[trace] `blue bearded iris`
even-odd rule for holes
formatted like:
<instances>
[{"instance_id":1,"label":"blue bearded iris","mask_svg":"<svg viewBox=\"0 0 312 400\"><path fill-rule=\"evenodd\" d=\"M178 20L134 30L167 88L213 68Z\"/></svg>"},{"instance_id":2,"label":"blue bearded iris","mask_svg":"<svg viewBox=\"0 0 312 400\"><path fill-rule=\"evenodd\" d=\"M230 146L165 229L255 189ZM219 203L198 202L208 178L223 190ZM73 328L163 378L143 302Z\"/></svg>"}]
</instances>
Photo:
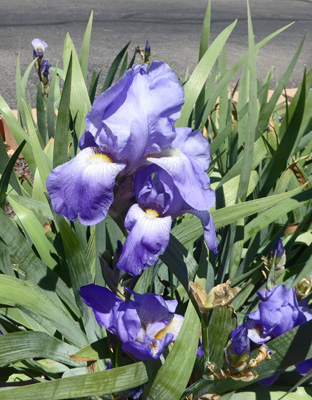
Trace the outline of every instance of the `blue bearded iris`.
<instances>
[{"instance_id":1,"label":"blue bearded iris","mask_svg":"<svg viewBox=\"0 0 312 400\"><path fill-rule=\"evenodd\" d=\"M140 66L135 66L124 74L124 76L97 99L85 119L87 128L80 140L79 145L82 151L70 161L54 169L47 179L47 187L51 200L52 206L56 212L72 220L78 219L82 224L91 225L98 223L106 217L108 210L114 199L113 191L116 180L132 175L145 158L152 154L158 154L171 144L176 135L174 124L179 117L184 95L183 89L176 75L166 64L153 62L149 69L146 65Z\"/></svg>"},{"instance_id":2,"label":"blue bearded iris","mask_svg":"<svg viewBox=\"0 0 312 400\"><path fill-rule=\"evenodd\" d=\"M164 252L168 245L170 237L171 223L174 218L185 213L191 213L200 218L204 229L204 237L209 249L216 253L217 247L216 234L212 217L207 210L213 205L215 200L214 193L209 187L209 179L205 173L205 169L209 167L209 151L202 152L203 147L208 146L208 142L202 135L200 131L193 132L189 129L183 129L177 136L185 139L184 143L188 144L191 150L189 154L187 145L182 148L169 148L168 153L178 153L177 162L174 156L168 157L168 161L161 158L156 159L166 170L156 164L152 164L138 171L135 175L134 190L137 201L129 210L125 219L125 228L130 232L125 242L121 256L117 264L118 268L128 272L133 275L137 275L155 263L160 255ZM184 168L181 180L171 164L178 164L177 170ZM191 145L194 140L198 140L198 148L196 153L196 146ZM147 161L154 161L151 157ZM200 175L203 180L197 179ZM200 209L193 208L194 205ZM203 155L206 154L206 160Z\"/></svg>"},{"instance_id":3,"label":"blue bearded iris","mask_svg":"<svg viewBox=\"0 0 312 400\"><path fill-rule=\"evenodd\" d=\"M231 337L235 336L237 332L243 331L247 333L248 338L253 342L257 344L263 344L312 319L312 312L309 308L306 299L298 303L294 288L287 289L285 285L277 285L270 289L257 292L261 301L258 310L248 315L248 320L241 326L231 333ZM304 376L312 367L312 358L296 365L297 371ZM278 374L258 382L265 386L269 386L278 379Z\"/></svg>"},{"instance_id":4,"label":"blue bearded iris","mask_svg":"<svg viewBox=\"0 0 312 400\"><path fill-rule=\"evenodd\" d=\"M103 326L111 333L119 337L122 343L122 350L129 353L139 360L145 361L158 359L167 345L175 341L182 325L184 317L174 313L177 305L177 301L173 300L166 301L160 296L149 293L141 295L129 290L128 291L134 295L134 301L125 302L110 291L103 287L91 284L80 288L79 294L87 305L92 308L99 325Z\"/></svg>"}]
</instances>

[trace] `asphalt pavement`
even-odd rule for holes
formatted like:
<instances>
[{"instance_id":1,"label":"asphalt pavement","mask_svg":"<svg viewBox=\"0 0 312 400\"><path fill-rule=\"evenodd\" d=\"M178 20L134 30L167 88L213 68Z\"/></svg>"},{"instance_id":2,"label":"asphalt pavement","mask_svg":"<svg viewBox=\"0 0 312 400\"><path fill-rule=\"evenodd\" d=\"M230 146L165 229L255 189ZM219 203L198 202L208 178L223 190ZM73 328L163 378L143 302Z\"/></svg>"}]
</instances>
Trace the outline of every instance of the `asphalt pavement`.
<instances>
[{"instance_id":1,"label":"asphalt pavement","mask_svg":"<svg viewBox=\"0 0 312 400\"><path fill-rule=\"evenodd\" d=\"M15 81L15 73L18 54L20 54L22 73L32 60L32 49L31 42L33 38L41 38L50 45L46 51L46 57L53 66L58 59L62 64L62 54L65 36L69 32L79 52L87 22L92 9L94 13L94 18L90 51L89 71L103 71L100 81L102 83L109 66L120 49L131 39L131 52L137 45L144 47L145 41L149 40L152 50L152 59L157 60L167 60L176 70L179 75L184 76L186 69L193 70L197 61L202 24L207 5L207 0L157 0L153 1L139 0L124 1L120 0L0 0L0 93L12 108L16 108ZM306 39L304 47L294 72L287 87L296 87L301 81L305 64L309 70L312 66L312 0L250 0L255 40L257 42L278 29L294 21L293 25L266 45L258 54L258 76L263 79L271 67L275 66L273 79L278 80L282 75L306 32ZM212 12L211 41L225 28L237 18L237 24L227 43L227 58L229 66L233 65L248 48L247 9L246 0L212 0ZM29 94L34 106L35 86L37 78L35 71L30 75Z\"/></svg>"}]
</instances>

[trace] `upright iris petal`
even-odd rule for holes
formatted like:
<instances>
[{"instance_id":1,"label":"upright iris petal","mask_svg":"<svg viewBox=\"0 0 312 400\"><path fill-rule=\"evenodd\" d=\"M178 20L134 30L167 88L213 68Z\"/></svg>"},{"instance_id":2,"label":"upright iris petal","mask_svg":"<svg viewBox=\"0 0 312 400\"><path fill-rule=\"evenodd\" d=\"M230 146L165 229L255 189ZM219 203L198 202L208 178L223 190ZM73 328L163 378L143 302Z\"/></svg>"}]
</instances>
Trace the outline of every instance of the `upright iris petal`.
<instances>
[{"instance_id":1,"label":"upright iris petal","mask_svg":"<svg viewBox=\"0 0 312 400\"><path fill-rule=\"evenodd\" d=\"M92 308L97 320L99 324L104 326L108 330L119 337L123 343L122 350L131 354L139 360L153 360L158 358L168 344L176 340L178 334L183 322L183 317L174 313L177 303L174 301L165 301L159 296L149 293L141 295L131 291L134 296L134 301L124 302L107 289L94 285L88 285L81 288L79 292L85 303Z\"/></svg>"},{"instance_id":2,"label":"upright iris petal","mask_svg":"<svg viewBox=\"0 0 312 400\"><path fill-rule=\"evenodd\" d=\"M190 207L199 210L208 210L215 204L215 195L213 191L210 187L210 181L206 172L209 167L210 159L209 143L199 130L193 131L189 128L178 128L176 137L173 141L171 146L165 149L159 154L153 155L147 158L148 162L153 163L161 167L171 176L183 199Z\"/></svg>"},{"instance_id":3,"label":"upright iris petal","mask_svg":"<svg viewBox=\"0 0 312 400\"><path fill-rule=\"evenodd\" d=\"M176 134L174 125L180 114L180 110L183 103L183 89L175 73L164 63L152 63L151 66L135 66L124 74L122 78L96 99L85 119L87 129L79 141L79 145L82 151L96 151L114 162L110 163L104 162L104 158L98 158L98 163L86 161L87 157L79 156L68 163L53 170L48 180L47 186L54 210L70 219L78 218L82 224L94 224L104 219L110 206L114 200L113 191L116 178L119 179L118 175L132 175L148 154L159 153L164 148L170 145Z\"/></svg>"},{"instance_id":4,"label":"upright iris petal","mask_svg":"<svg viewBox=\"0 0 312 400\"><path fill-rule=\"evenodd\" d=\"M125 160L128 173L132 172L147 154L158 153L164 148L170 145L176 135L174 124L179 117L184 95L183 89L175 73L164 63L152 63L149 69L147 65L142 66L138 65L127 71L119 81L97 98L85 119L88 132L93 136L96 144L100 147L106 147L113 148L118 160Z\"/></svg>"}]
</instances>

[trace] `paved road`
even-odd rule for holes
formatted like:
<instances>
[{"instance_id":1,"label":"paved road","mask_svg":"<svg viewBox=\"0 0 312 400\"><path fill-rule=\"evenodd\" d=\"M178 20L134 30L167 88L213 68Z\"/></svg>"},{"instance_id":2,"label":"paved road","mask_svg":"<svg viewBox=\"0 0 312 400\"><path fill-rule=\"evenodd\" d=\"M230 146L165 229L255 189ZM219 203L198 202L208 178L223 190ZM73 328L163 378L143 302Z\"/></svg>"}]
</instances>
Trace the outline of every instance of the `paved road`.
<instances>
[{"instance_id":1,"label":"paved road","mask_svg":"<svg viewBox=\"0 0 312 400\"><path fill-rule=\"evenodd\" d=\"M38 37L46 41L49 46L45 55L53 66L56 61L62 59L62 49L66 33L69 32L79 50L90 11L94 10L94 19L90 60L90 71L103 69L102 83L108 67L120 49L130 40L133 48L138 45L143 46L147 38L151 42L153 59L166 59L173 65L179 74L183 76L187 67L192 70L196 64L202 24L207 4L207 0L157 0L153 1L139 0L124 1L118 0L0 0L0 93L11 107L15 107L15 69L18 52L21 56L21 67L23 72L32 58L31 39ZM268 44L258 54L258 75L263 78L271 66L275 65L275 78L279 78L289 63L306 31L307 39L296 69L289 83L289 87L299 85L305 65L312 67L312 0L250 0L256 42L290 22L297 22ZM211 35L213 39L237 17L238 23L228 42L227 50L228 62L231 66L246 50L248 45L247 34L247 13L245 0L212 0L212 22ZM36 76L34 70L29 87L32 100Z\"/></svg>"}]
</instances>

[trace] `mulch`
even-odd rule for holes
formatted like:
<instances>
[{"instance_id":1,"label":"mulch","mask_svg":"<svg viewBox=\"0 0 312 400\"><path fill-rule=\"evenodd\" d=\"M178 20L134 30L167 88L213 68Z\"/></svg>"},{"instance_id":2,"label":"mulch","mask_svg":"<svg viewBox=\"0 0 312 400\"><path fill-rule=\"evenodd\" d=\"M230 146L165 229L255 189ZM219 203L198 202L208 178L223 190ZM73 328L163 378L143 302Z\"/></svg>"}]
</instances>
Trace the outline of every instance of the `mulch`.
<instances>
[{"instance_id":1,"label":"mulch","mask_svg":"<svg viewBox=\"0 0 312 400\"><path fill-rule=\"evenodd\" d=\"M32 174L29 167L24 158L24 157L20 156L17 160L14 166L14 170L17 175L18 180L27 179L26 176L33 178ZM8 215L12 218L14 218L15 214L11 206L7 200L6 202L6 211ZM9 146L7 142L4 141L4 142L9 158L11 158L14 153L14 150Z\"/></svg>"}]
</instances>

